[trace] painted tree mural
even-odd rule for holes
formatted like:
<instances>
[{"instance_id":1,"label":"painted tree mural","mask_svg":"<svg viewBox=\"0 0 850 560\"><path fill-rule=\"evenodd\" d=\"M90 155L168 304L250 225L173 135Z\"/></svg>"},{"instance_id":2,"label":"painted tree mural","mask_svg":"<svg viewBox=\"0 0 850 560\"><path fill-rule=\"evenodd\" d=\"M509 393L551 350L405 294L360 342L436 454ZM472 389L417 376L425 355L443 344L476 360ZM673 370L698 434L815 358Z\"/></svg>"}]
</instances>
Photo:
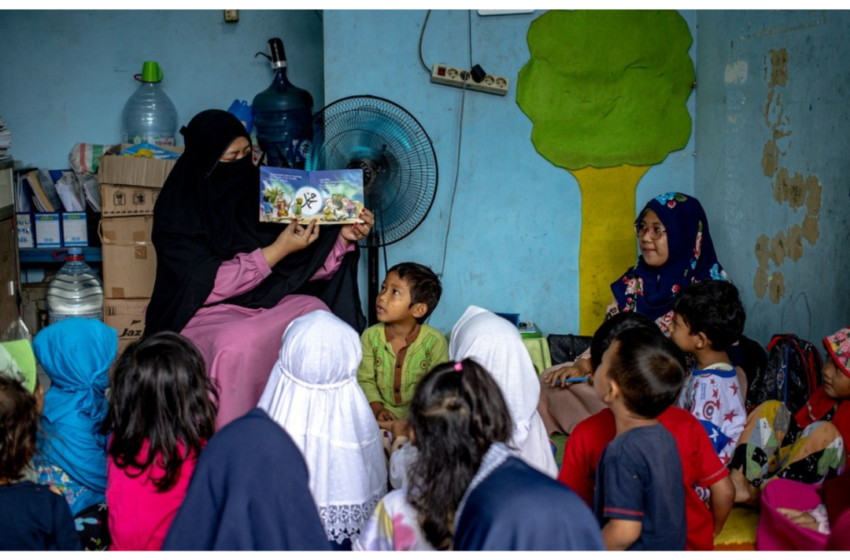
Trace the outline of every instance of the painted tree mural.
<instances>
[{"instance_id":1,"label":"painted tree mural","mask_svg":"<svg viewBox=\"0 0 850 560\"><path fill-rule=\"evenodd\" d=\"M580 334L592 334L604 318L604 310L612 298L609 284L636 260L636 246L632 224L636 212L635 189L649 167L664 160L669 153L684 148L691 134L691 118L685 105L694 85L694 65L688 53L692 39L687 23L677 11L578 11L549 11L531 23L527 37L531 58L519 72L516 103L533 122L532 140L537 151L552 163L569 171L578 180L582 197L582 227L580 251Z\"/></svg>"}]
</instances>

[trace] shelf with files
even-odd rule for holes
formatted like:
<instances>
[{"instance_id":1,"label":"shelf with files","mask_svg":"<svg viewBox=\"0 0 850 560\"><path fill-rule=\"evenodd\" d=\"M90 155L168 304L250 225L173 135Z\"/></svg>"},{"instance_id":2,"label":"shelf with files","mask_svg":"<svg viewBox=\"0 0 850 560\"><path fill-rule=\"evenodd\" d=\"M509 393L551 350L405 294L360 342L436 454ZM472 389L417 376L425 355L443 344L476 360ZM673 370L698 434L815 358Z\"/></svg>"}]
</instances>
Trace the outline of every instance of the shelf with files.
<instances>
[{"instance_id":1,"label":"shelf with files","mask_svg":"<svg viewBox=\"0 0 850 560\"><path fill-rule=\"evenodd\" d=\"M49 263L62 264L64 261L64 257L67 252L68 246L63 248L19 248L19 259L21 263L40 263L51 264ZM84 260L89 263L102 262L102 249L99 247L81 247L83 254Z\"/></svg>"}]
</instances>

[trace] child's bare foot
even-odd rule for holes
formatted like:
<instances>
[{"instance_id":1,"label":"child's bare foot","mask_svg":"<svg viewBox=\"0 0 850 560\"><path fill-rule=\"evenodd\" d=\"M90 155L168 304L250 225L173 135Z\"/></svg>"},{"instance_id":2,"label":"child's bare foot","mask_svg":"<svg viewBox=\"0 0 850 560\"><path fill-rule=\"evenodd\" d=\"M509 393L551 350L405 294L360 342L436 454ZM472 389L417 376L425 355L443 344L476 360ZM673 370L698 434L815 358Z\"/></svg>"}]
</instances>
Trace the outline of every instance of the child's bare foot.
<instances>
[{"instance_id":1,"label":"child's bare foot","mask_svg":"<svg viewBox=\"0 0 850 560\"><path fill-rule=\"evenodd\" d=\"M743 468L737 469L730 469L730 478L733 484L735 491L734 503L758 508L760 504L760 490L751 484L746 478L743 473Z\"/></svg>"}]
</instances>

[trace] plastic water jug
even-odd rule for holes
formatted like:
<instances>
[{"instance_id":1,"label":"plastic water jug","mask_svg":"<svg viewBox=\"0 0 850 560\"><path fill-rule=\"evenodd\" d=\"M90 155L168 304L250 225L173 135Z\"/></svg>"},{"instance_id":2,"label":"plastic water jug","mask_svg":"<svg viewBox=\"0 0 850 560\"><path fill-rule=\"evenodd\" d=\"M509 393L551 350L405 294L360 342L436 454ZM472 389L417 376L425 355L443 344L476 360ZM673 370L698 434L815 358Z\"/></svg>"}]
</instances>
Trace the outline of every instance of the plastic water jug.
<instances>
[{"instance_id":1,"label":"plastic water jug","mask_svg":"<svg viewBox=\"0 0 850 560\"><path fill-rule=\"evenodd\" d=\"M101 280L91 267L85 262L81 248L68 248L68 255L65 259L65 263L59 270L54 278L50 283L47 292L47 301L50 325L69 317L75 317L103 319L103 286Z\"/></svg>"},{"instance_id":2,"label":"plastic water jug","mask_svg":"<svg viewBox=\"0 0 850 560\"><path fill-rule=\"evenodd\" d=\"M143 67L143 72L133 77L142 82L138 89L127 101L122 112L122 142L134 144L145 142L161 146L174 146L177 127L177 112L175 106L163 90L161 84L163 77L162 72L157 62L151 61L145 61Z\"/></svg>"},{"instance_id":3,"label":"plastic water jug","mask_svg":"<svg viewBox=\"0 0 850 560\"><path fill-rule=\"evenodd\" d=\"M257 137L260 147L266 155L269 166L292 168L303 168L303 157L298 153L297 145L306 126L310 123L312 116L313 99L310 93L293 85L286 76L287 64L282 41L278 38L274 38L269 41L271 65L275 73L271 86L253 98L254 124L257 129Z\"/></svg>"}]
</instances>

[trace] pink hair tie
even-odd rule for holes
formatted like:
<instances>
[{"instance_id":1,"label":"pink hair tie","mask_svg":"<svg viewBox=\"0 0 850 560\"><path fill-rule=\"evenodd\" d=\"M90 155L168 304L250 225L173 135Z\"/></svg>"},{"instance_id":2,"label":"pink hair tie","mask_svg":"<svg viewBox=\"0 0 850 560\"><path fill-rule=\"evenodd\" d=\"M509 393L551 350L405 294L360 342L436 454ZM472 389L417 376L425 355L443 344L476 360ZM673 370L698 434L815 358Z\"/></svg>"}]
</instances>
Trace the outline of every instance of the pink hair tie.
<instances>
[{"instance_id":1,"label":"pink hair tie","mask_svg":"<svg viewBox=\"0 0 850 560\"><path fill-rule=\"evenodd\" d=\"M456 362L454 365L454 369L456 372L460 372L464 369L463 368L462 362Z\"/></svg>"}]
</instances>

